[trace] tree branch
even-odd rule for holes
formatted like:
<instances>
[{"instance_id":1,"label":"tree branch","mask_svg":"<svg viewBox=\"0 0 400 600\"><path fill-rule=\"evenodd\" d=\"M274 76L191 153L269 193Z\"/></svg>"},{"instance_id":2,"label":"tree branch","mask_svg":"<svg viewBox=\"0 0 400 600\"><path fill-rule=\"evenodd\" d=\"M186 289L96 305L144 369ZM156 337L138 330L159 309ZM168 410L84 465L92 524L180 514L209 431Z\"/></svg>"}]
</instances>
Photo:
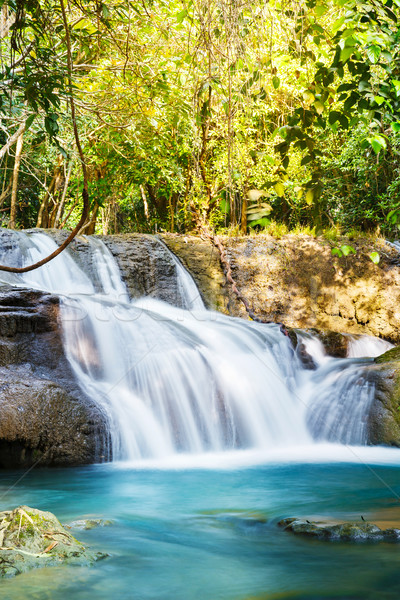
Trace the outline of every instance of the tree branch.
<instances>
[{"instance_id":1,"label":"tree branch","mask_svg":"<svg viewBox=\"0 0 400 600\"><path fill-rule=\"evenodd\" d=\"M87 219L89 211L88 179L85 159L81 145L76 120L75 105L73 95L72 75L73 67L72 61L71 42L66 13L64 4L64 0L59 0L66 35L67 55L68 85L69 87L71 115L75 140L82 167L83 181L83 188L82 192L83 204L82 214L79 222L64 242L55 251L45 258L29 266L19 268L0 265L0 271L4 271L18 273L22 273L32 271L49 262L61 253L70 243L74 239L85 223ZM14 134L15 141L21 133L23 129L20 128L17 133L19 135ZM0 158L3 150L4 146L0 152ZM26 126L24 122L23 128ZM7 151L7 147L3 154Z\"/></svg>"},{"instance_id":2,"label":"tree branch","mask_svg":"<svg viewBox=\"0 0 400 600\"><path fill-rule=\"evenodd\" d=\"M25 131L25 119L24 121L20 126L16 132L10 137L8 141L0 150L0 161L3 157L18 139L23 132Z\"/></svg>"}]
</instances>

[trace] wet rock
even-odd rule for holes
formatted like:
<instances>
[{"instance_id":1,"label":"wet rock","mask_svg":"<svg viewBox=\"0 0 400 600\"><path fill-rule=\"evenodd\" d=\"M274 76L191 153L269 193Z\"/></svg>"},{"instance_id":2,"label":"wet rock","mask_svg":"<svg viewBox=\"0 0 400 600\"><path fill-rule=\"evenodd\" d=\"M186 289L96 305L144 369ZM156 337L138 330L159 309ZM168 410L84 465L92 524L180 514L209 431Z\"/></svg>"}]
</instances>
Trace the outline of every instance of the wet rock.
<instances>
[{"instance_id":1,"label":"wet rock","mask_svg":"<svg viewBox=\"0 0 400 600\"><path fill-rule=\"evenodd\" d=\"M64 353L59 318L59 299L53 295L33 290L9 288L4 286L0 288L0 468L13 468L28 467L38 462L42 465L70 465L83 464L101 460L108 456L107 419L96 403L82 392L77 383Z\"/></svg>"},{"instance_id":2,"label":"wet rock","mask_svg":"<svg viewBox=\"0 0 400 600\"><path fill-rule=\"evenodd\" d=\"M181 308L181 299L175 262L163 240L157 236L142 234L118 234L108 236L96 235L91 237L103 241L114 257L120 270L122 278L126 285L131 298L139 298L143 296L149 296L172 304ZM74 239L67 249L77 264L89 277L97 291L101 290L100 282L96 264L96 256L86 237L81 236ZM55 230L45 230L59 245L66 237L68 232Z\"/></svg>"},{"instance_id":3,"label":"wet rock","mask_svg":"<svg viewBox=\"0 0 400 600\"><path fill-rule=\"evenodd\" d=\"M200 291L207 308L230 314L235 304L235 298L226 282L221 265L218 252L209 241L197 236L183 236L171 234L165 234L160 236L162 240L168 247L181 261L184 266L190 272Z\"/></svg>"},{"instance_id":4,"label":"wet rock","mask_svg":"<svg viewBox=\"0 0 400 600\"><path fill-rule=\"evenodd\" d=\"M374 364L369 369L373 373L375 389L375 399L370 411L368 422L368 435L370 444L383 444L391 446L400 447L400 347L395 347L374 359Z\"/></svg>"},{"instance_id":5,"label":"wet rock","mask_svg":"<svg viewBox=\"0 0 400 600\"><path fill-rule=\"evenodd\" d=\"M348 354L348 349L351 338L347 335L333 331L320 331L313 329L309 331L314 334L320 340L324 347L327 355L337 358L346 358Z\"/></svg>"},{"instance_id":6,"label":"wet rock","mask_svg":"<svg viewBox=\"0 0 400 600\"><path fill-rule=\"evenodd\" d=\"M10 511L0 512L0 577L11 577L28 571L32 569L53 566L68 565L91 566L95 561L105 558L106 554L90 550L73 537L60 523L52 513L42 511L26 506L22 506Z\"/></svg>"},{"instance_id":7,"label":"wet rock","mask_svg":"<svg viewBox=\"0 0 400 600\"><path fill-rule=\"evenodd\" d=\"M282 519L277 525L285 530L294 534L321 540L346 542L344 541L357 542L400 542L400 529L393 529L381 530L378 526L367 522L351 522L336 524L329 524L294 518Z\"/></svg>"},{"instance_id":8,"label":"wet rock","mask_svg":"<svg viewBox=\"0 0 400 600\"><path fill-rule=\"evenodd\" d=\"M278 239L265 235L242 237L222 237L232 268L233 276L244 296L248 299L255 314L266 320L283 323L288 327L323 331L324 343L332 356L345 357L348 341L341 333L366 334L386 339L394 343L400 343L400 273L393 261L398 255L398 251L379 240L358 239L350 242L357 253L340 259L331 255L331 244L322 238L288 235ZM104 241L116 259L132 298L147 295L179 305L175 265L155 236L144 234L120 234L107 236L95 236ZM209 241L197 236L185 236L174 234L165 234L158 236L180 260L193 276L207 307L235 316L247 316L243 305L232 292L225 279L217 251ZM87 241L78 237L69 248L78 264L96 281L96 271ZM381 251L381 260L378 267L368 258L372 250ZM57 242L63 241L68 232L49 231Z\"/></svg>"},{"instance_id":9,"label":"wet rock","mask_svg":"<svg viewBox=\"0 0 400 600\"><path fill-rule=\"evenodd\" d=\"M91 519L82 519L71 522L68 527L73 529L90 530L100 527L108 527L114 525L114 521L112 520L97 518Z\"/></svg>"}]
</instances>

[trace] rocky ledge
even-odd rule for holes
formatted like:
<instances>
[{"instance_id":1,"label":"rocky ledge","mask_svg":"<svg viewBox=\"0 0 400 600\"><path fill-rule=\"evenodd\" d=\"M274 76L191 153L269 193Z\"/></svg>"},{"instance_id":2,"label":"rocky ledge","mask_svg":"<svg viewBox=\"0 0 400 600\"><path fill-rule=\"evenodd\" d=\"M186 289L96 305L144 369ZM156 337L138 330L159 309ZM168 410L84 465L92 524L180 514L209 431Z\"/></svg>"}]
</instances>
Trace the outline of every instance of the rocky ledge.
<instances>
[{"instance_id":1,"label":"rocky ledge","mask_svg":"<svg viewBox=\"0 0 400 600\"><path fill-rule=\"evenodd\" d=\"M96 561L106 557L106 554L89 550L69 533L52 513L42 511L26 506L21 506L11 511L0 511L0 577L11 577L36 568L55 566L62 564L85 566L90 566Z\"/></svg>"},{"instance_id":2,"label":"rocky ledge","mask_svg":"<svg viewBox=\"0 0 400 600\"><path fill-rule=\"evenodd\" d=\"M307 520L307 519L290 518L279 521L278 526L291 533L305 537L314 538L320 540L347 542L383 542L400 543L400 529L396 529L392 528L384 530L380 529L377 525L363 521L329 524Z\"/></svg>"},{"instance_id":3,"label":"rocky ledge","mask_svg":"<svg viewBox=\"0 0 400 600\"><path fill-rule=\"evenodd\" d=\"M339 240L335 242L303 235L285 235L278 239L267 235L242 237L222 237L232 268L232 272L240 290L249 301L255 313L262 318L276 322L282 322L289 327L356 334L366 334L387 339L393 343L400 343L400 256L398 251L380 239ZM226 286L218 260L217 252L210 243L196 236L184 236L165 234L161 238L191 272L208 306L216 307L234 316L246 316L243 305L234 297ZM350 244L356 252L340 258L332 256L331 248L343 244ZM374 265L368 255L375 250L381 255L379 265Z\"/></svg>"},{"instance_id":4,"label":"rocky ledge","mask_svg":"<svg viewBox=\"0 0 400 600\"><path fill-rule=\"evenodd\" d=\"M59 310L59 298L39 291L3 287L0 293L0 468L13 468L28 467L36 463L42 465L76 465L99 461L108 456L107 419L97 404L82 392L75 379L63 350L62 337L58 316Z\"/></svg>"}]
</instances>

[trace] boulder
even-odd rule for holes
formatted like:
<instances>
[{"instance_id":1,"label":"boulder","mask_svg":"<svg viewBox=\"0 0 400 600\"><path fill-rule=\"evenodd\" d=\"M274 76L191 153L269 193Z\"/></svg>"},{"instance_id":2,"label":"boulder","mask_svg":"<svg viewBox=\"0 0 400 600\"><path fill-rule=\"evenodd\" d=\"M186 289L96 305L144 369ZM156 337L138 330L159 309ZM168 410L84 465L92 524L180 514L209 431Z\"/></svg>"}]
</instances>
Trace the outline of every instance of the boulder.
<instances>
[{"instance_id":1,"label":"boulder","mask_svg":"<svg viewBox=\"0 0 400 600\"><path fill-rule=\"evenodd\" d=\"M400 447L400 347L396 347L374 359L374 365L369 368L373 372L376 390L375 395L375 399L370 412L368 424L369 434L369 440L371 444L382 444L392 446Z\"/></svg>"},{"instance_id":2,"label":"boulder","mask_svg":"<svg viewBox=\"0 0 400 600\"><path fill-rule=\"evenodd\" d=\"M143 234L119 234L108 236L96 235L91 237L95 240L101 240L106 246L114 257L120 270L121 275L131 298L139 298L146 295L166 302L182 308L180 291L175 260L168 248L158 236ZM101 290L100 281L96 265L96 255L86 237L79 236L69 245L68 250L77 264L89 277L97 291ZM56 230L47 230L44 232L50 235L59 245L67 236L67 232ZM219 277L223 281L223 274L219 267ZM209 306L214 307L214 301L210 299Z\"/></svg>"},{"instance_id":3,"label":"boulder","mask_svg":"<svg viewBox=\"0 0 400 600\"><path fill-rule=\"evenodd\" d=\"M69 533L52 513L42 511L26 506L21 506L11 511L0 511L0 577L11 577L28 571L32 569L52 566L69 565L90 566L96 561L106 557L106 554L89 550Z\"/></svg>"}]
</instances>

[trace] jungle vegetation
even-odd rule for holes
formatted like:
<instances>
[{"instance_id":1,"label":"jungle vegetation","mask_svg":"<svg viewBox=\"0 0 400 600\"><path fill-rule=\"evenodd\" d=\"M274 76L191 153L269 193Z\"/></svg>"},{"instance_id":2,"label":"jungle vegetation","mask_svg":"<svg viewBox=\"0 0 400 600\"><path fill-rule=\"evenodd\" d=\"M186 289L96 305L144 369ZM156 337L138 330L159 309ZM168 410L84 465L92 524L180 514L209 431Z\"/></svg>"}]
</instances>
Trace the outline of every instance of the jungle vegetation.
<instances>
[{"instance_id":1,"label":"jungle vegetation","mask_svg":"<svg viewBox=\"0 0 400 600\"><path fill-rule=\"evenodd\" d=\"M273 224L287 228L306 227L315 231L333 227L344 232L379 230L394 238L400 221L400 0L106 0L0 0L0 225L13 228L48 227L73 229L82 215L82 163L71 118L71 94L87 173L90 207L82 233L148 232L167 231L183 233L192 230L194 210L215 231L261 231Z\"/></svg>"}]
</instances>

